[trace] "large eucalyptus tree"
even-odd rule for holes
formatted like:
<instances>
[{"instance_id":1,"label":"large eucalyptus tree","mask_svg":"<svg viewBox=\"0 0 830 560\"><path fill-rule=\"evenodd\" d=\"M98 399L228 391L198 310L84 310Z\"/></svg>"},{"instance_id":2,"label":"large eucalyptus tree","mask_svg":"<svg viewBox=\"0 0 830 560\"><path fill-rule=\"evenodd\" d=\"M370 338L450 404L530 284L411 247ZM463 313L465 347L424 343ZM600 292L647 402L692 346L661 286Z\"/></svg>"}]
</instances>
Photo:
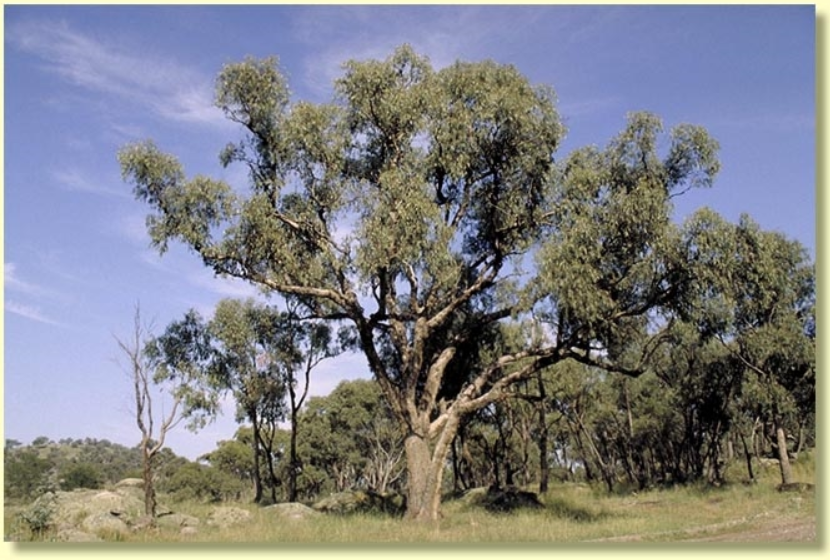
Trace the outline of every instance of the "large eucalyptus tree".
<instances>
[{"instance_id":1,"label":"large eucalyptus tree","mask_svg":"<svg viewBox=\"0 0 830 560\"><path fill-rule=\"evenodd\" d=\"M229 145L220 155L223 165L242 164L250 171L250 189L243 191L204 176L187 177L179 161L147 141L127 146L119 154L124 177L133 184L136 197L151 206L147 229L162 253L172 239L184 242L217 274L241 278L274 293L301 299L315 317L351 322L370 368L405 434L409 518L432 519L438 517L443 473L449 447L464 417L507 396L513 384L554 363L570 358L636 376L660 342L661 309L676 296L684 273L671 216L671 197L690 187L710 184L718 169L717 144L700 128L684 124L670 132L665 153L657 153L663 127L654 115L632 114L623 132L605 149L580 149L558 165L553 158L565 132L550 88L532 85L515 67L490 62L458 62L439 71L405 45L383 61L348 61L332 104L292 103L275 59L249 60L224 67L217 80L217 105L245 131L243 140ZM540 328L529 329L523 341L489 347L474 343L481 334L532 318ZM474 362L473 371L456 366Z\"/></svg>"}]
</instances>

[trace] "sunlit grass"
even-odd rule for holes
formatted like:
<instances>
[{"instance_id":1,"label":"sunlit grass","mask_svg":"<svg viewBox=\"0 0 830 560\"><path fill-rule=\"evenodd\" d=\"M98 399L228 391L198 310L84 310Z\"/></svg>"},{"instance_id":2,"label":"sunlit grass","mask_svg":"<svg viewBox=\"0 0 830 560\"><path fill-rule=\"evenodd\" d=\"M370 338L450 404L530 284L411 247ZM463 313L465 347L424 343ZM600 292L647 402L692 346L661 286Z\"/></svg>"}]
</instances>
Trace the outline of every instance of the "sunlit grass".
<instances>
[{"instance_id":1,"label":"sunlit grass","mask_svg":"<svg viewBox=\"0 0 830 560\"><path fill-rule=\"evenodd\" d=\"M205 521L215 506L190 502L174 504L176 512L196 516L202 521L195 535L182 534L178 528L164 527L122 535L123 540L130 542L228 542L305 544L424 543L428 542L451 543L566 543L604 540L673 541L752 526L758 523L816 518L816 496L810 493L783 493L775 491L779 476L776 469L768 469L760 473L761 479L757 484L747 485L739 481L716 488L702 484L675 487L621 495L610 495L597 488L576 484L554 484L542 500L546 507L539 510L522 510L508 514L492 513L462 500L446 500L442 507L442 518L434 523L414 523L395 517L363 514L343 516L322 515L300 520L282 518L272 510L249 504L231 504L251 512L250 522L224 528L209 527ZM793 465L798 481L814 483L814 463L804 461ZM7 529L12 518L6 511Z\"/></svg>"}]
</instances>

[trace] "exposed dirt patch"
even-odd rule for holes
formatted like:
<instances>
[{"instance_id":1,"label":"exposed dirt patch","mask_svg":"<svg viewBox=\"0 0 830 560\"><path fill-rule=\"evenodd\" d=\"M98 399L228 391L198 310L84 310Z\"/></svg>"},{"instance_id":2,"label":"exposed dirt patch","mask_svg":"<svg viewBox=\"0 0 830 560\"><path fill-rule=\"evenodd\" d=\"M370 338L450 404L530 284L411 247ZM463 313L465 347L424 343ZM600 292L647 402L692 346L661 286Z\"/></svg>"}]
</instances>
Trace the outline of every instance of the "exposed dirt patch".
<instances>
[{"instance_id":1,"label":"exposed dirt patch","mask_svg":"<svg viewBox=\"0 0 830 560\"><path fill-rule=\"evenodd\" d=\"M815 519L800 519L780 521L769 520L757 524L756 526L730 529L711 536L679 539L684 542L817 542L817 525Z\"/></svg>"},{"instance_id":2,"label":"exposed dirt patch","mask_svg":"<svg viewBox=\"0 0 830 560\"><path fill-rule=\"evenodd\" d=\"M652 541L675 542L728 542L741 543L788 542L817 543L817 524L815 518L777 519L766 514L760 514L753 517L712 525L699 526L677 531L624 535L591 541L589 542L637 542Z\"/></svg>"}]
</instances>

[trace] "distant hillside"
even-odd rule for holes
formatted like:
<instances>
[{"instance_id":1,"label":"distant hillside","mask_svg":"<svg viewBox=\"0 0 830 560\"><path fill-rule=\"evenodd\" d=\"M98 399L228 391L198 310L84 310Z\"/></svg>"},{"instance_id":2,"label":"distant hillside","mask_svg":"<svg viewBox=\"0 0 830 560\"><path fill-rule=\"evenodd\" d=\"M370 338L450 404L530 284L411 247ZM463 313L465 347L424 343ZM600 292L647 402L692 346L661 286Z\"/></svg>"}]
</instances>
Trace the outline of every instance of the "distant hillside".
<instances>
[{"instance_id":1,"label":"distant hillside","mask_svg":"<svg viewBox=\"0 0 830 560\"><path fill-rule=\"evenodd\" d=\"M28 445L12 440L6 440L4 448L4 500L30 499L46 490L71 490L77 488L101 488L125 478L141 477L142 457L138 447L131 448L103 439L65 439L55 442L41 436ZM170 449L164 449L161 454L158 472L163 475L189 462L186 458L176 456Z\"/></svg>"}]
</instances>

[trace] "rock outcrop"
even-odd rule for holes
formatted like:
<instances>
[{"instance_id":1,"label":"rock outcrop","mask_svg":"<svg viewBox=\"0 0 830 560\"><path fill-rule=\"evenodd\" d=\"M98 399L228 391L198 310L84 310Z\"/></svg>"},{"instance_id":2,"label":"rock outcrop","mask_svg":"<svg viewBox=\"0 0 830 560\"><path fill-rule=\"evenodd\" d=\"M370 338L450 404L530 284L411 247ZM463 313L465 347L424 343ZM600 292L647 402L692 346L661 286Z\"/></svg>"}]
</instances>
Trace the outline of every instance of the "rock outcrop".
<instances>
[{"instance_id":1,"label":"rock outcrop","mask_svg":"<svg viewBox=\"0 0 830 560\"><path fill-rule=\"evenodd\" d=\"M217 507L208 515L207 524L218 528L224 528L245 523L251 520L252 514L247 510L235 507Z\"/></svg>"},{"instance_id":2,"label":"rock outcrop","mask_svg":"<svg viewBox=\"0 0 830 560\"><path fill-rule=\"evenodd\" d=\"M300 503L281 503L265 507L264 511L269 514L282 519L300 520L309 518L318 517L322 514L318 511Z\"/></svg>"},{"instance_id":3,"label":"rock outcrop","mask_svg":"<svg viewBox=\"0 0 830 560\"><path fill-rule=\"evenodd\" d=\"M83 541L112 540L125 533L129 532L137 521L144 515L144 502L130 487L116 488L112 491L102 490L77 490L69 492L48 492L36 500L23 514L23 518L29 521L30 525L39 524L41 529L51 529L59 540L76 542Z\"/></svg>"},{"instance_id":4,"label":"rock outcrop","mask_svg":"<svg viewBox=\"0 0 830 560\"><path fill-rule=\"evenodd\" d=\"M395 515L401 515L405 512L406 504L403 496L396 494L381 494L376 492L359 490L352 490L332 494L314 504L312 508L323 513L338 514L365 513L379 513Z\"/></svg>"}]
</instances>

